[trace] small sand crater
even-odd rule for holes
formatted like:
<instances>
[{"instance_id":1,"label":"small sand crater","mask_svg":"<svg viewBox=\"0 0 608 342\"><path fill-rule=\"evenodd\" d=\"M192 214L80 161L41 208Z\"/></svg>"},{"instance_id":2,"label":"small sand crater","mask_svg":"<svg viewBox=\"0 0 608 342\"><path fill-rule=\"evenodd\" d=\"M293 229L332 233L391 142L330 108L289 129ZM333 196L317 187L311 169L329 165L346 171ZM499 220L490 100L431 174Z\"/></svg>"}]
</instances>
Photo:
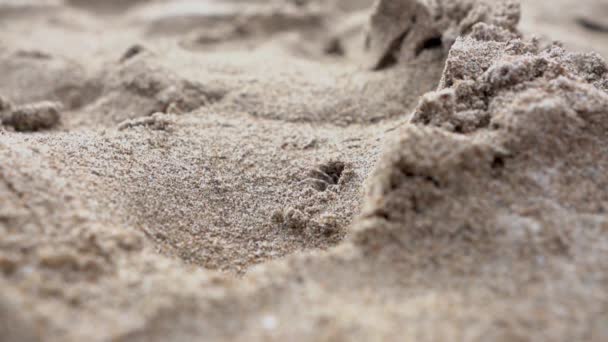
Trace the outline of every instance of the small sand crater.
<instances>
[{"instance_id":1,"label":"small sand crater","mask_svg":"<svg viewBox=\"0 0 608 342\"><path fill-rule=\"evenodd\" d=\"M325 191L328 186L335 185L339 183L340 179L345 168L345 164L341 162L337 161L330 161L330 162L323 164L309 172L310 179L304 180L309 183L316 189L320 191Z\"/></svg>"}]
</instances>

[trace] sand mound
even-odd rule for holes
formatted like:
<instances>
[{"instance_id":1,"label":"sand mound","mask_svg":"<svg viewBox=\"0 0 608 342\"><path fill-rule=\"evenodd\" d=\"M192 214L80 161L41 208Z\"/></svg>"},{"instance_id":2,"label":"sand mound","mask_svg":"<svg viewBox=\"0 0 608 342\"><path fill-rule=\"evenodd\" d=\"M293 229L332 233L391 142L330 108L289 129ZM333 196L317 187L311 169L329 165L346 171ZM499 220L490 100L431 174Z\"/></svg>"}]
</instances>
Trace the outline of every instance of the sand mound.
<instances>
[{"instance_id":1,"label":"sand mound","mask_svg":"<svg viewBox=\"0 0 608 342\"><path fill-rule=\"evenodd\" d=\"M118 62L114 63L103 70L95 82L104 85L99 93L99 99L83 110L88 113L83 119L93 118L94 122L87 122L88 125L96 124L115 125L127 119L149 116L158 112L174 114L187 113L220 100L227 92L219 88L217 89L179 76L150 59L140 55L146 54L142 47L135 45L127 50Z\"/></svg>"},{"instance_id":2,"label":"sand mound","mask_svg":"<svg viewBox=\"0 0 608 342\"><path fill-rule=\"evenodd\" d=\"M24 104L39 101L59 101L69 108L78 108L91 97L85 92L90 91L87 82L86 71L77 63L66 58L52 56L42 51L34 51L20 50L12 52L4 53L0 58L0 68L3 72L3 81L0 87L0 92L8 99L17 104Z\"/></svg>"},{"instance_id":3,"label":"sand mound","mask_svg":"<svg viewBox=\"0 0 608 342\"><path fill-rule=\"evenodd\" d=\"M425 49L441 47L447 50L458 36L468 33L472 26L479 22L483 22L513 30L519 21L520 13L519 4L515 1L500 1L496 2L476 1L436 1L404 0L392 1L387 0L376 2L375 7L370 19L370 23L365 43L365 48L367 52L367 64L374 69L380 69L398 62L408 62L419 56Z\"/></svg>"},{"instance_id":4,"label":"sand mound","mask_svg":"<svg viewBox=\"0 0 608 342\"><path fill-rule=\"evenodd\" d=\"M21 7L1 35L6 38L0 48L0 236L0 336L18 341L365 340L449 341L606 340L608 266L603 254L608 246L606 119L608 112L608 64L596 53L576 53L543 38L530 38L516 28L521 11L512 1L402 1L380 1L369 9L363 1L208 2L173 1L104 3L104 20L90 16L101 10L94 1L65 1L46 14ZM33 26L29 42L19 38ZM95 35L98 43L82 44Z\"/></svg>"}]
</instances>

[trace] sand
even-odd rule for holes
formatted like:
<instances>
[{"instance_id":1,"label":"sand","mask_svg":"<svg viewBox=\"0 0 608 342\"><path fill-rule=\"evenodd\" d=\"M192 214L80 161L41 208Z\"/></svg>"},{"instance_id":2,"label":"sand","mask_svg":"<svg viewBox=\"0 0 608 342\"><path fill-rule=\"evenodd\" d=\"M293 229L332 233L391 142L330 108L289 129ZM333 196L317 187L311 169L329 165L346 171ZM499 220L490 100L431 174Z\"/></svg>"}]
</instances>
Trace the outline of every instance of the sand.
<instances>
[{"instance_id":1,"label":"sand","mask_svg":"<svg viewBox=\"0 0 608 342\"><path fill-rule=\"evenodd\" d=\"M608 125L608 21L608 1L572 1L451 0L213 1L97 1L87 0L25 1L1 0L0 5L0 341L330 341L363 340L428 341L602 341L608 339Z\"/></svg>"}]
</instances>

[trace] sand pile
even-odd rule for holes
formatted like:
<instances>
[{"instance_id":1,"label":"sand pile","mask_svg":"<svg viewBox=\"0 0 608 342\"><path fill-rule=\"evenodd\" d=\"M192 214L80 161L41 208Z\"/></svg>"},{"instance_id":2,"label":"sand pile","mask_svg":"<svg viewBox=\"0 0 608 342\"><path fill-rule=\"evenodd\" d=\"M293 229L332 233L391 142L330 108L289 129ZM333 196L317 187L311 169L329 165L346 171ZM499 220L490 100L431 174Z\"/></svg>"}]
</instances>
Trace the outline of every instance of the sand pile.
<instances>
[{"instance_id":1,"label":"sand pile","mask_svg":"<svg viewBox=\"0 0 608 342\"><path fill-rule=\"evenodd\" d=\"M521 6L510 0L437 0L363 1L75 1L1 2L0 91L0 336L7 341L371 340L453 341L604 340L608 337L608 263L604 257L608 247L608 136L608 65L597 52L573 52L543 36L531 37L529 31L552 32L552 25L530 24L524 11L585 30L590 42L607 42L600 17L578 12L567 23L539 4L524 4L522 30L518 26ZM598 0L596 13L606 8Z\"/></svg>"}]
</instances>

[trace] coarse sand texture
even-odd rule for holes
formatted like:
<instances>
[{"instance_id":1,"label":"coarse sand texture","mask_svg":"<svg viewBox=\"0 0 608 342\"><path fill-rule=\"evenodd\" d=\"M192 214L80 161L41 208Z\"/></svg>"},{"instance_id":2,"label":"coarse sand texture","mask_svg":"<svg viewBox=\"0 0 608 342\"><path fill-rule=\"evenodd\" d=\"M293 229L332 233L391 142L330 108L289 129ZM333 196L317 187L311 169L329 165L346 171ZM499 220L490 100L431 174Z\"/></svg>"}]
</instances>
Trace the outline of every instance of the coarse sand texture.
<instances>
[{"instance_id":1,"label":"coarse sand texture","mask_svg":"<svg viewBox=\"0 0 608 342\"><path fill-rule=\"evenodd\" d=\"M0 0L0 342L44 341L608 341L608 63L608 1L602 0L515 1L511 0L53 0L24 1Z\"/></svg>"}]
</instances>

